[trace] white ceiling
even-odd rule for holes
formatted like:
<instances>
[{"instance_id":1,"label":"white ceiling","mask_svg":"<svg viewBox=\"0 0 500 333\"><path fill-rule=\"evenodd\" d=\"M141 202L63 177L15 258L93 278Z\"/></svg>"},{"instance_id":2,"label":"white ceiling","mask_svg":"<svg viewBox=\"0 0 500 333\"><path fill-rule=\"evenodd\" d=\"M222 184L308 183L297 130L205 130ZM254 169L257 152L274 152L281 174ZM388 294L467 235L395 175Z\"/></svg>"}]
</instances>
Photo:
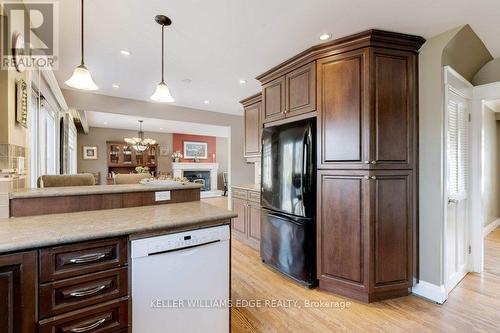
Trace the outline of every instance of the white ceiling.
<instances>
[{"instance_id":1,"label":"white ceiling","mask_svg":"<svg viewBox=\"0 0 500 333\"><path fill-rule=\"evenodd\" d=\"M420 35L427 38L461 25L468 23L484 42L494 57L500 56L500 23L500 5L498 0L421 0L417 1L385 0L372 1L364 0L210 0L147 0L86 0L86 63L100 89L97 93L149 101L149 97L160 80L161 52L161 29L154 21L154 15L165 14L172 19L173 25L166 30L166 78L177 105L233 114L242 114L239 100L259 91L259 83L253 78L284 60L319 42L318 35L330 31L337 38L372 28ZM65 0L60 2L60 62L57 77L62 87L79 61L79 17L80 0ZM119 53L123 48L133 53L126 58ZM238 83L239 78L249 82L245 86ZM120 84L120 89L111 88L113 83ZM203 104L204 100L209 100L211 104Z\"/></svg>"},{"instance_id":2,"label":"white ceiling","mask_svg":"<svg viewBox=\"0 0 500 333\"><path fill-rule=\"evenodd\" d=\"M149 118L103 112L85 111L89 127L113 128L116 129L139 130L139 120L143 120L143 130L146 132L169 133L177 133L224 137L229 137L230 130L229 127L195 123Z\"/></svg>"}]
</instances>

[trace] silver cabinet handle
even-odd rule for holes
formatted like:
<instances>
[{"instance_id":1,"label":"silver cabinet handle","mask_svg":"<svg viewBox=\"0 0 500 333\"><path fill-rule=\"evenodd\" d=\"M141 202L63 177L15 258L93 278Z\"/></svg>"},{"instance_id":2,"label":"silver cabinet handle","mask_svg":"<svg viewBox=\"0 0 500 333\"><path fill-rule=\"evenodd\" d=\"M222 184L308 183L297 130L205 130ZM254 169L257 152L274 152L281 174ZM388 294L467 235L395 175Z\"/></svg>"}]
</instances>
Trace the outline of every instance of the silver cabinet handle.
<instances>
[{"instance_id":1,"label":"silver cabinet handle","mask_svg":"<svg viewBox=\"0 0 500 333\"><path fill-rule=\"evenodd\" d=\"M94 288L89 289L80 291L71 292L69 295L73 297L83 297L87 296L92 295L101 291L107 287L105 285L101 285Z\"/></svg>"},{"instance_id":2,"label":"silver cabinet handle","mask_svg":"<svg viewBox=\"0 0 500 333\"><path fill-rule=\"evenodd\" d=\"M96 328L102 324L106 321L106 318L104 318L99 320L94 323L84 327L79 327L71 329L70 332L76 333L80 333L89 331Z\"/></svg>"},{"instance_id":3,"label":"silver cabinet handle","mask_svg":"<svg viewBox=\"0 0 500 333\"><path fill-rule=\"evenodd\" d=\"M364 160L364 164L370 164L370 161L366 160L365 162Z\"/></svg>"},{"instance_id":4,"label":"silver cabinet handle","mask_svg":"<svg viewBox=\"0 0 500 333\"><path fill-rule=\"evenodd\" d=\"M371 178L368 176L364 176L364 179L369 180Z\"/></svg>"},{"instance_id":5,"label":"silver cabinet handle","mask_svg":"<svg viewBox=\"0 0 500 333\"><path fill-rule=\"evenodd\" d=\"M97 254L86 255L75 258L70 259L69 262L72 263L76 264L83 263L88 263L97 261L105 257L107 255L103 253L99 253Z\"/></svg>"},{"instance_id":6,"label":"silver cabinet handle","mask_svg":"<svg viewBox=\"0 0 500 333\"><path fill-rule=\"evenodd\" d=\"M377 164L377 162L378 161L375 160L371 161L371 164Z\"/></svg>"},{"instance_id":7,"label":"silver cabinet handle","mask_svg":"<svg viewBox=\"0 0 500 333\"><path fill-rule=\"evenodd\" d=\"M371 176L372 181L373 180L376 180L378 178L375 176Z\"/></svg>"}]
</instances>

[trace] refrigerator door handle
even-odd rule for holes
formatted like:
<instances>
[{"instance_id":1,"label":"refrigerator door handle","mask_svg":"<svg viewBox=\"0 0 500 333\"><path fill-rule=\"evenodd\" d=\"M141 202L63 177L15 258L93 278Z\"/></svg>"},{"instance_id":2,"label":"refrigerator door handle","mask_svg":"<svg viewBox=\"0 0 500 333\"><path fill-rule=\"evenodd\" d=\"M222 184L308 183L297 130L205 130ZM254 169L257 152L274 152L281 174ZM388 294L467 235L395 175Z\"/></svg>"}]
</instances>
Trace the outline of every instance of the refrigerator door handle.
<instances>
[{"instance_id":1,"label":"refrigerator door handle","mask_svg":"<svg viewBox=\"0 0 500 333\"><path fill-rule=\"evenodd\" d=\"M311 179L309 179L310 169L310 165L311 143L311 132L309 128L305 133L303 141L303 173L302 177L303 181L302 182L302 195L303 201L305 197L307 192L309 192Z\"/></svg>"}]
</instances>

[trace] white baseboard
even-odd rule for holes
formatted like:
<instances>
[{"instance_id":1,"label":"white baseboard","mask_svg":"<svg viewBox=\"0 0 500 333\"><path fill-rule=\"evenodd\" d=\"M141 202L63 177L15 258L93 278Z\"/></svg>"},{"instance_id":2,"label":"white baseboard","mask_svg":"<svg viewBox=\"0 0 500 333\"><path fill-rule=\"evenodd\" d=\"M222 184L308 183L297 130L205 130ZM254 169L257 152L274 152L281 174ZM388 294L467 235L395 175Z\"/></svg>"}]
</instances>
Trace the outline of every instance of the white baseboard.
<instances>
[{"instance_id":1,"label":"white baseboard","mask_svg":"<svg viewBox=\"0 0 500 333\"><path fill-rule=\"evenodd\" d=\"M414 285L412 289L412 293L416 295L440 304L443 304L446 300L448 295L447 294L446 289L444 285L439 286L422 280L420 282Z\"/></svg>"},{"instance_id":2,"label":"white baseboard","mask_svg":"<svg viewBox=\"0 0 500 333\"><path fill-rule=\"evenodd\" d=\"M498 227L500 226L500 218L490 223L484 227L483 228L483 237L485 237L494 230Z\"/></svg>"}]
</instances>

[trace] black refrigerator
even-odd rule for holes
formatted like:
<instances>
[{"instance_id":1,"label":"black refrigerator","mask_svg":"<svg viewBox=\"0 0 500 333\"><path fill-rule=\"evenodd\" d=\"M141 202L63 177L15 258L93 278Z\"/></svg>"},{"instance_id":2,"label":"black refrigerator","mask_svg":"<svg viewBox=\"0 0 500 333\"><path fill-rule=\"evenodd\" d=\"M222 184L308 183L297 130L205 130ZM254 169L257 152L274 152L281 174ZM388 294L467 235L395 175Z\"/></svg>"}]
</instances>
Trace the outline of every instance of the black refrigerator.
<instances>
[{"instance_id":1,"label":"black refrigerator","mask_svg":"<svg viewBox=\"0 0 500 333\"><path fill-rule=\"evenodd\" d=\"M265 128L262 135L261 184L262 193L261 210L261 234L260 253L263 262L302 284L311 287L316 285L316 221L315 217L316 205L316 166L315 162L316 150L316 124L315 119L308 119L282 125Z\"/></svg>"}]
</instances>

